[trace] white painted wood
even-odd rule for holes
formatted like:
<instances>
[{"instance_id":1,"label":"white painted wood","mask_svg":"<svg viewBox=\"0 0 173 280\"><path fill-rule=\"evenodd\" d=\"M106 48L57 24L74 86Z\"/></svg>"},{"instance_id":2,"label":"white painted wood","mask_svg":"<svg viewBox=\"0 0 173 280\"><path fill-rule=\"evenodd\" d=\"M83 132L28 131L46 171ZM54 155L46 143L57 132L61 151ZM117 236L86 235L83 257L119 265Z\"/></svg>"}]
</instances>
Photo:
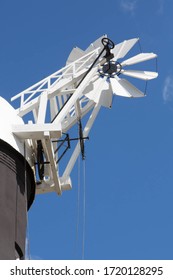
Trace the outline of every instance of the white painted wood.
<instances>
[{"instance_id":1,"label":"white painted wood","mask_svg":"<svg viewBox=\"0 0 173 280\"><path fill-rule=\"evenodd\" d=\"M157 72L145 71L130 70L126 70L122 69L121 72L124 75L140 79L145 80L149 80L157 78L158 74Z\"/></svg>"},{"instance_id":2,"label":"white painted wood","mask_svg":"<svg viewBox=\"0 0 173 280\"><path fill-rule=\"evenodd\" d=\"M51 138L60 138L62 134L61 131L61 124L51 124L47 123L49 124L35 124L15 125L17 124L12 125L12 128L13 134L17 136L21 139L32 139L39 140L44 139L44 132L49 132Z\"/></svg>"},{"instance_id":3,"label":"white painted wood","mask_svg":"<svg viewBox=\"0 0 173 280\"><path fill-rule=\"evenodd\" d=\"M75 164L77 159L80 154L80 143L78 142L73 153L71 157L63 174L62 178L65 180L68 178L69 178L71 172ZM83 137L87 137L88 136L91 129L97 116L100 110L102 104L98 103L97 102L94 108L86 125L83 132Z\"/></svg>"},{"instance_id":4,"label":"white painted wood","mask_svg":"<svg viewBox=\"0 0 173 280\"><path fill-rule=\"evenodd\" d=\"M60 142L58 142L65 133L70 133L70 129L81 119L85 116L87 116L86 124L83 130L83 136L87 137L102 106L109 108L112 106L112 95L114 94L126 97L144 97L143 93L125 79L122 79L117 75L122 74L140 79L149 80L158 77L156 72L128 70L123 69L124 66L131 65L157 57L154 53L139 54L123 62L116 67L115 61L125 56L136 43L140 39L136 38L128 40L116 45L111 51L114 56L115 73L104 73L104 69L103 64L113 58L105 58L106 50L104 50L99 59L93 66L93 63L103 49L102 38L107 36L105 35L94 42L84 51L78 48L74 48L69 56L66 66L57 71L13 97L12 100L20 99L20 106L16 110L3 100L0 99L0 111L7 119L7 126L1 118L0 123L0 137L5 139L19 151L23 154L23 145L24 141L30 143L30 160L32 166L37 154L37 140L41 140L43 148L45 161L47 162L45 168L45 177L37 187L37 193L42 193L55 191L59 195L65 190L71 189L72 185L70 177L71 172L81 151L79 140L71 156L67 161L61 177L59 166L62 163L57 161L60 152L55 151ZM22 117L25 117L28 113L32 113L33 118L28 124L24 124Z\"/></svg>"},{"instance_id":5,"label":"white painted wood","mask_svg":"<svg viewBox=\"0 0 173 280\"><path fill-rule=\"evenodd\" d=\"M141 53L139 54L134 56L126 60L121 63L122 67L127 66L128 66L139 63L152 59L156 58L157 56L156 54L152 53Z\"/></svg>"},{"instance_id":6,"label":"white painted wood","mask_svg":"<svg viewBox=\"0 0 173 280\"><path fill-rule=\"evenodd\" d=\"M119 59L124 57L130 50L139 40L139 38L133 38L135 39L126 40L123 42L116 45L115 46L113 50L111 51L114 55L114 57L115 61Z\"/></svg>"},{"instance_id":7,"label":"white painted wood","mask_svg":"<svg viewBox=\"0 0 173 280\"><path fill-rule=\"evenodd\" d=\"M116 95L126 97L144 97L144 94L134 86L126 80L124 79L115 78L117 79L109 79L111 80L111 84L113 92Z\"/></svg>"}]
</instances>

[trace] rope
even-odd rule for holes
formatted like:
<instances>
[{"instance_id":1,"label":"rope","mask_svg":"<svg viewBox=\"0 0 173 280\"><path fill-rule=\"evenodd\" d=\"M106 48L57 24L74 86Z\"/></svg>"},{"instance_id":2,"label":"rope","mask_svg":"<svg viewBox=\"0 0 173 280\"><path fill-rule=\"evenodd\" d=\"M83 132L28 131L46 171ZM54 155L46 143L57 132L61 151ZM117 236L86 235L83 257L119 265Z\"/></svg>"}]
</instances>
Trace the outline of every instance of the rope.
<instances>
[{"instance_id":1,"label":"rope","mask_svg":"<svg viewBox=\"0 0 173 280\"><path fill-rule=\"evenodd\" d=\"M148 81L146 79L145 87L145 91L144 92L146 96L147 91Z\"/></svg>"},{"instance_id":2,"label":"rope","mask_svg":"<svg viewBox=\"0 0 173 280\"><path fill-rule=\"evenodd\" d=\"M142 47L140 41L141 40L138 40L138 44L140 52L141 54L142 52Z\"/></svg>"},{"instance_id":3,"label":"rope","mask_svg":"<svg viewBox=\"0 0 173 280\"><path fill-rule=\"evenodd\" d=\"M156 56L156 72L158 72L158 60Z\"/></svg>"},{"instance_id":4,"label":"rope","mask_svg":"<svg viewBox=\"0 0 173 280\"><path fill-rule=\"evenodd\" d=\"M78 157L78 186L77 201L77 213L76 228L76 237L75 252L75 253L77 257L77 248L79 236L79 232L80 216L80 157Z\"/></svg>"},{"instance_id":5,"label":"rope","mask_svg":"<svg viewBox=\"0 0 173 280\"><path fill-rule=\"evenodd\" d=\"M83 233L82 248L82 258L84 261L85 255L85 235L86 231L85 233L86 227L86 167L85 160L83 160Z\"/></svg>"},{"instance_id":6,"label":"rope","mask_svg":"<svg viewBox=\"0 0 173 280\"><path fill-rule=\"evenodd\" d=\"M79 229L82 229L82 254L81 256L84 261L85 255L85 244L86 218L86 167L85 160L82 161L83 163L83 170L81 170L81 161L80 156L78 159L78 184L77 203L77 211L76 230L75 254L77 258L77 253L79 238ZM81 171L83 173L82 176L83 174L82 190L81 187ZM80 221L80 211L82 211L82 221ZM82 202L81 200L81 196L83 196L82 198ZM81 194L81 190L83 191Z\"/></svg>"}]
</instances>

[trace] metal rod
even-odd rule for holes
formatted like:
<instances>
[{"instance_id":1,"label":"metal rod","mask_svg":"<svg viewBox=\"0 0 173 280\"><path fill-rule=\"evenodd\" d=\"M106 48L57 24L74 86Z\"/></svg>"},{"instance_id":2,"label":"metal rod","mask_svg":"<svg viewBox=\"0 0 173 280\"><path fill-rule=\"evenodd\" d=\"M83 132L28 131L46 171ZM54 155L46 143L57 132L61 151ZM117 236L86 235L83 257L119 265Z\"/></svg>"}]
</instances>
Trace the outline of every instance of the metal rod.
<instances>
[{"instance_id":1,"label":"metal rod","mask_svg":"<svg viewBox=\"0 0 173 280\"><path fill-rule=\"evenodd\" d=\"M78 84L76 88L77 89L80 85L91 70L95 64L101 56L106 49L107 53L109 52L110 55L110 52L108 44L109 40L106 45L105 44L102 50L98 56L94 61L85 74ZM71 98L72 94L69 96L69 97L57 113L51 121L52 124L56 118L62 110L69 100Z\"/></svg>"}]
</instances>

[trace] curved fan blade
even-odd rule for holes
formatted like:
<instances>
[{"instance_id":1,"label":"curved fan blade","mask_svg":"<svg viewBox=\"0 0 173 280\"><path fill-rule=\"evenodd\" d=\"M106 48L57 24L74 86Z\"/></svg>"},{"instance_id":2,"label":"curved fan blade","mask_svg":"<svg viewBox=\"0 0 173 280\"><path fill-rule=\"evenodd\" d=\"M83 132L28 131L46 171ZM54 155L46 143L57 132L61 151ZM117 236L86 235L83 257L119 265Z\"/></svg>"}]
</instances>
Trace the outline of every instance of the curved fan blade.
<instances>
[{"instance_id":1,"label":"curved fan blade","mask_svg":"<svg viewBox=\"0 0 173 280\"><path fill-rule=\"evenodd\" d=\"M95 49L100 47L102 49L103 48L102 39L106 37L107 39L107 35L106 34L102 36L96 40L92 43L90 45L85 51L85 53L88 53L94 50Z\"/></svg>"},{"instance_id":2,"label":"curved fan blade","mask_svg":"<svg viewBox=\"0 0 173 280\"><path fill-rule=\"evenodd\" d=\"M150 80L155 78L159 75L158 74L157 72L144 71L130 70L126 70L122 69L121 72L122 74L132 77L144 80Z\"/></svg>"},{"instance_id":3,"label":"curved fan blade","mask_svg":"<svg viewBox=\"0 0 173 280\"><path fill-rule=\"evenodd\" d=\"M123 42L116 45L115 45L114 49L111 50L111 51L114 55L114 59L117 60L120 58L122 58L126 55L139 39L140 38L133 38L135 39L126 40Z\"/></svg>"},{"instance_id":4,"label":"curved fan blade","mask_svg":"<svg viewBox=\"0 0 173 280\"><path fill-rule=\"evenodd\" d=\"M117 77L113 78L110 78L111 87L112 87L113 94L125 97L144 97L144 93L139 90L134 86L126 80L125 79L121 79Z\"/></svg>"},{"instance_id":5,"label":"curved fan blade","mask_svg":"<svg viewBox=\"0 0 173 280\"><path fill-rule=\"evenodd\" d=\"M109 83L106 81L107 77L106 76L102 78L98 77L95 81L94 79L86 88L83 93L85 96L96 103L100 102L100 103L102 106L110 108L112 104L112 91L111 91Z\"/></svg>"},{"instance_id":6,"label":"curved fan blade","mask_svg":"<svg viewBox=\"0 0 173 280\"><path fill-rule=\"evenodd\" d=\"M85 55L85 52L79 48L77 47L76 47L72 49L71 53L70 53L68 58L66 62L66 66L67 65L73 62L81 57Z\"/></svg>"},{"instance_id":7,"label":"curved fan blade","mask_svg":"<svg viewBox=\"0 0 173 280\"><path fill-rule=\"evenodd\" d=\"M121 65L124 66L136 64L141 62L149 60L157 57L157 55L153 53L141 53L128 59L122 62Z\"/></svg>"}]
</instances>

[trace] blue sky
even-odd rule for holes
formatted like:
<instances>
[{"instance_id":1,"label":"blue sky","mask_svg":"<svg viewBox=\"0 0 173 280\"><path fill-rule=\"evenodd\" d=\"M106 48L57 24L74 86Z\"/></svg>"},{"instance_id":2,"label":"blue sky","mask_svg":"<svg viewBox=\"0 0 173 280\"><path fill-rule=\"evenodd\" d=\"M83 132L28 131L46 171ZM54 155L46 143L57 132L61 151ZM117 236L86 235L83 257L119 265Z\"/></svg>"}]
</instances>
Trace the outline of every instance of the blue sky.
<instances>
[{"instance_id":1,"label":"blue sky","mask_svg":"<svg viewBox=\"0 0 173 280\"><path fill-rule=\"evenodd\" d=\"M159 78L148 83L147 97L137 100L115 97L111 111L103 108L97 119L90 135L90 140L86 144L86 161L78 163L72 174L73 188L59 197L55 194L38 195L29 213L29 235L30 253L32 259L81 259L83 248L83 232L84 186L86 190L85 203L85 259L173 259L173 110L173 66L172 62L173 38L172 28L173 22L172 12L173 4L171 0L131 0L113 0L61 1L49 0L25 1L21 0L11 1L1 1L0 18L0 32L1 36L0 53L0 95L9 100L14 95L64 66L71 49L76 46L85 49L92 42L104 34L117 43L130 38L139 37L143 52L153 52L158 54L158 64ZM78 220L78 185L80 185L80 216ZM75 232L78 224L78 234ZM13 106L18 106L14 101ZM80 172L77 170L80 164Z\"/></svg>"}]
</instances>

